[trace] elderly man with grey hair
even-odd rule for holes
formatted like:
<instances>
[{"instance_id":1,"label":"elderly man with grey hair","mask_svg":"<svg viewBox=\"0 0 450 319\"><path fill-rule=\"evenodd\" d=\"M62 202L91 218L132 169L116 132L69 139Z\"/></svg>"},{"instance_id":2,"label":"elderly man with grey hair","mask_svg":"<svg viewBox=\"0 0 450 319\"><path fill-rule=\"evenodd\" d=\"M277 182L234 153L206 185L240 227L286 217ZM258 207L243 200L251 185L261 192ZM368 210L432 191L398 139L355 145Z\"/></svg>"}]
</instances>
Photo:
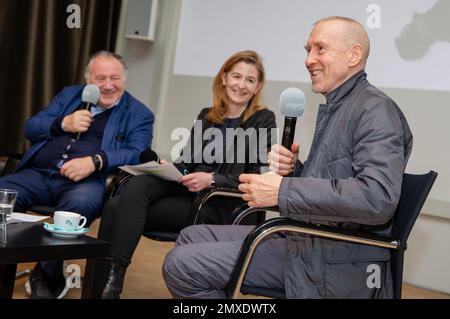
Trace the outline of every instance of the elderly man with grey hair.
<instances>
[{"instance_id":1,"label":"elderly man with grey hair","mask_svg":"<svg viewBox=\"0 0 450 319\"><path fill-rule=\"evenodd\" d=\"M322 94L327 101L319 107L314 138L307 160L302 164L298 159L299 144L293 144L290 150L275 144L269 154L270 168L274 174L255 175L242 173L239 188L248 204L255 207L278 206L281 215L308 222L340 226L351 229L361 229L382 235L388 235L392 226L392 218L399 200L403 175L412 146L412 136L405 117L394 101L369 83L364 69L370 49L368 36L361 24L352 19L344 17L328 17L315 23L305 47L307 54L305 65L310 74L313 92ZM250 264L244 282L247 285L285 291L287 298L391 298L393 290L389 264L390 253L384 249L302 235L286 234L270 238L262 243L256 251ZM174 249L169 252L163 265L163 276L170 291L175 297L192 298L226 298L224 289L244 239L251 230L252 226L235 226L195 225L183 230ZM367 285L369 265L377 265L380 270L380 285L376 287Z\"/></svg>"},{"instance_id":2,"label":"elderly man with grey hair","mask_svg":"<svg viewBox=\"0 0 450 319\"><path fill-rule=\"evenodd\" d=\"M121 165L138 164L140 153L151 145L154 116L147 107L125 91L126 79L126 64L120 55L105 51L100 51L92 56L87 65L85 75L87 84L93 84L99 87L100 96L97 104L86 110L82 100L82 93L85 85L80 85L67 87L57 94L48 106L27 121L25 127L25 135L32 144L31 148L25 153L14 174L0 178L0 188L16 189L19 192L15 207L15 211L24 211L35 205L54 206L58 210L75 212L87 217L87 226L98 217L101 211L107 173ZM43 262L36 265L27 286L32 298L62 298L67 291L62 270L62 262Z\"/></svg>"}]
</instances>

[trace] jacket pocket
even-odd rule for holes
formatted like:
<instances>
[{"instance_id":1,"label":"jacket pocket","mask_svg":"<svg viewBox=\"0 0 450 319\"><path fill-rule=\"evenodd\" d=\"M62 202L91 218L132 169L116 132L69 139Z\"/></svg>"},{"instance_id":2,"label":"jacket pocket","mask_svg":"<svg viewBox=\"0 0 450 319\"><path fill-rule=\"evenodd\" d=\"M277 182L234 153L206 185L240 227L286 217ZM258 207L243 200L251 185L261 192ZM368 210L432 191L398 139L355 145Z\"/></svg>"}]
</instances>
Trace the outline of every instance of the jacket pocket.
<instances>
[{"instance_id":1,"label":"jacket pocket","mask_svg":"<svg viewBox=\"0 0 450 319\"><path fill-rule=\"evenodd\" d=\"M390 253L388 249L373 247L357 244L341 242L324 241L322 255L324 263L323 270L325 293L326 298L392 298L392 284L390 268Z\"/></svg>"},{"instance_id":2,"label":"jacket pocket","mask_svg":"<svg viewBox=\"0 0 450 319\"><path fill-rule=\"evenodd\" d=\"M344 242L340 242L326 241L323 246L323 257L325 261L330 264L350 263L354 262L377 261L386 261L390 259L390 253L388 249L364 245Z\"/></svg>"}]
</instances>

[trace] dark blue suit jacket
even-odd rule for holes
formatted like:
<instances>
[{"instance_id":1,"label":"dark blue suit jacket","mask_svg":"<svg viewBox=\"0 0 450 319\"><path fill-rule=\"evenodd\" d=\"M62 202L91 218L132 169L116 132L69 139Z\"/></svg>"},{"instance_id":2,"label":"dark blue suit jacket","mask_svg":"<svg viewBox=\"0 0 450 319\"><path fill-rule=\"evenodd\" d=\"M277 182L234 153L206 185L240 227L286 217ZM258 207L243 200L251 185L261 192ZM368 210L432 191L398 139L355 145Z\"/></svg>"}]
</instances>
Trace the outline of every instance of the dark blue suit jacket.
<instances>
[{"instance_id":1,"label":"dark blue suit jacket","mask_svg":"<svg viewBox=\"0 0 450 319\"><path fill-rule=\"evenodd\" d=\"M153 114L147 107L125 91L120 102L112 111L105 128L102 142L101 149L107 156L107 168L102 170L103 178L106 179L108 171L122 165L133 165L139 163L139 156L142 151L150 147L152 140L152 134L154 118ZM32 146L24 155L17 169L24 167L29 161L46 143L52 139L50 131L52 125L56 118L68 115L72 113L82 104L81 96L84 85L65 87L61 92L57 94L48 106L26 122L25 129L25 136L32 142Z\"/></svg>"}]
</instances>

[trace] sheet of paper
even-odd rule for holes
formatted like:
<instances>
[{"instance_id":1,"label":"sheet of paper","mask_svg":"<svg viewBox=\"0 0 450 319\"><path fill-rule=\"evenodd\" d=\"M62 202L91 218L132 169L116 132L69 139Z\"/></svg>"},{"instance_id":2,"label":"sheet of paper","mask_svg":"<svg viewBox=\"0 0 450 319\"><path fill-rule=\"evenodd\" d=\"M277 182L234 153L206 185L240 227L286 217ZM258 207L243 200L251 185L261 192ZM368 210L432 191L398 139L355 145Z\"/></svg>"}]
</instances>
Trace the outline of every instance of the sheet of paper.
<instances>
[{"instance_id":1,"label":"sheet of paper","mask_svg":"<svg viewBox=\"0 0 450 319\"><path fill-rule=\"evenodd\" d=\"M132 166L120 166L119 168L133 175L149 174L160 177L160 178L171 181L176 181L183 176L179 170L171 163L164 164L160 164L154 161L141 164Z\"/></svg>"},{"instance_id":2,"label":"sheet of paper","mask_svg":"<svg viewBox=\"0 0 450 319\"><path fill-rule=\"evenodd\" d=\"M13 212L9 218L7 220L7 224L11 224L23 222L38 222L45 219L49 218L49 216L38 216L29 214Z\"/></svg>"}]
</instances>

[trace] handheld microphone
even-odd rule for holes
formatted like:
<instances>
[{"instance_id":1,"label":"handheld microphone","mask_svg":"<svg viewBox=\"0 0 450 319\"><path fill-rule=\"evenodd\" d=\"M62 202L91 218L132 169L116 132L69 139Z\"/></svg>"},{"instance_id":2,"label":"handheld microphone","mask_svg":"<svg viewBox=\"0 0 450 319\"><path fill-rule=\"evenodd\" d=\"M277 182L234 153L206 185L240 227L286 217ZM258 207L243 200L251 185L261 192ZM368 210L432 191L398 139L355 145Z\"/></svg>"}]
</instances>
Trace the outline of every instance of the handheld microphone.
<instances>
[{"instance_id":1,"label":"handheld microphone","mask_svg":"<svg viewBox=\"0 0 450 319\"><path fill-rule=\"evenodd\" d=\"M281 114L285 116L285 120L282 138L282 146L290 150L294 140L296 122L298 117L302 116L304 109L305 95L300 89L296 88L288 88L283 91L280 97L280 103Z\"/></svg>"},{"instance_id":2,"label":"handheld microphone","mask_svg":"<svg viewBox=\"0 0 450 319\"><path fill-rule=\"evenodd\" d=\"M84 109L89 110L91 105L91 104L96 105L98 102L100 95L100 91L98 87L93 84L89 84L84 87L82 94L82 100L85 104L85 105ZM77 141L80 139L81 133L80 131L77 136Z\"/></svg>"},{"instance_id":3,"label":"handheld microphone","mask_svg":"<svg viewBox=\"0 0 450 319\"><path fill-rule=\"evenodd\" d=\"M156 162L160 163L160 159L156 152L150 149L147 149L140 153L139 159L140 163L144 163L152 161L156 161Z\"/></svg>"}]
</instances>

